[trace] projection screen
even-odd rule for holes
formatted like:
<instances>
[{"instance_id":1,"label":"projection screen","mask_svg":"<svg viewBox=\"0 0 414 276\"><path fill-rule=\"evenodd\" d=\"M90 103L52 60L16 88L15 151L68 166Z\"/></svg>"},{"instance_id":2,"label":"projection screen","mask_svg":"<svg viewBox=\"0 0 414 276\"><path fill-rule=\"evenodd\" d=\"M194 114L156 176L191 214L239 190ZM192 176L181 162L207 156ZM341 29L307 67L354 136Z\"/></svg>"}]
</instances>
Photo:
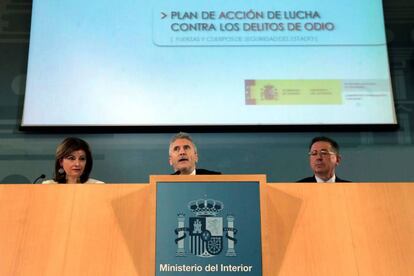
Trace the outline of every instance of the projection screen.
<instances>
[{"instance_id":1,"label":"projection screen","mask_svg":"<svg viewBox=\"0 0 414 276\"><path fill-rule=\"evenodd\" d=\"M190 1L95 0L85 1L76 0L44 1L34 0L32 18L28 68L22 126L132 126L299 125L397 125L392 92L386 44L382 4L380 0L350 0L248 1L244 0Z\"/></svg>"}]
</instances>

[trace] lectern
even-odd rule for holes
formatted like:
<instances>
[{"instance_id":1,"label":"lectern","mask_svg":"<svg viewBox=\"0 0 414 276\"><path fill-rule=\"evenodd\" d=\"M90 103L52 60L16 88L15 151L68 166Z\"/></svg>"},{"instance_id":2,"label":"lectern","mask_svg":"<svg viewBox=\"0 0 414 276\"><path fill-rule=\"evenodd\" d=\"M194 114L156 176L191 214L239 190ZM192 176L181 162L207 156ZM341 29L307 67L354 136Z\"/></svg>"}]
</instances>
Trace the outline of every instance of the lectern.
<instances>
[{"instance_id":1,"label":"lectern","mask_svg":"<svg viewBox=\"0 0 414 276\"><path fill-rule=\"evenodd\" d=\"M196 269L209 270L208 275L245 275L249 267L259 268L249 258L258 260L257 256L245 256L244 263L232 263L233 257L224 255L232 252L242 257L243 247L250 242L253 248L260 242L261 275L412 275L414 266L414 183L345 183L341 184L291 183L267 183L265 175L220 175L216 176L150 176L150 183L131 184L47 185L20 185L6 184L0 185L0 275L164 275L198 275L192 272L160 271L160 264L176 264L164 258L175 260L194 258L200 261ZM247 221L240 221L242 216L232 204L238 197L237 191L228 195L206 191L194 197L194 191L186 186L199 183L234 187L235 183L247 184L256 183L258 187L260 218L251 215ZM168 202L168 188L162 192L156 185L166 187L169 183L182 186L182 193L191 195L191 200L180 202ZM260 241L246 239L245 234L256 229L253 224L260 220ZM158 215L164 215L165 229L157 230ZM156 251L157 241L161 241L162 253ZM240 197L242 203L251 204L244 197ZM173 215L168 214L168 205L177 204L170 208ZM212 256L205 258L197 256L204 253ZM156 198L160 191L163 199ZM250 208L244 208L245 212L251 212ZM178 190L171 190L172 196ZM159 210L160 204L167 204Z\"/></svg>"}]
</instances>

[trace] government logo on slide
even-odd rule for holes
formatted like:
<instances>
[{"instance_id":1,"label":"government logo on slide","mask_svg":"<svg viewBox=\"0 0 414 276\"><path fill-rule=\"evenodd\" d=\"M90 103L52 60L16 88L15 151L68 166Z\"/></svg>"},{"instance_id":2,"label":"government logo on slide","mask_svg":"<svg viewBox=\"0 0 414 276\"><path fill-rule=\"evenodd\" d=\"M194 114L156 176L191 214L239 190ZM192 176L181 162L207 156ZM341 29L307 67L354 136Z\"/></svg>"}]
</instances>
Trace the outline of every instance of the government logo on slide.
<instances>
[{"instance_id":1,"label":"government logo on slide","mask_svg":"<svg viewBox=\"0 0 414 276\"><path fill-rule=\"evenodd\" d=\"M224 205L221 201L213 199L197 199L189 202L187 206L194 216L189 217L188 222L188 226L185 225L186 219L185 213L178 213L177 218L178 227L174 230L177 237L174 242L177 244L176 256L184 257L190 254L200 257L205 258L213 257L222 253L224 248L224 238L227 240L225 252L225 256L230 257L237 256L235 245L238 243L235 237L237 230L234 226L235 217L230 214L226 216L226 227L223 227L223 217L218 216L220 212L224 209Z\"/></svg>"}]
</instances>

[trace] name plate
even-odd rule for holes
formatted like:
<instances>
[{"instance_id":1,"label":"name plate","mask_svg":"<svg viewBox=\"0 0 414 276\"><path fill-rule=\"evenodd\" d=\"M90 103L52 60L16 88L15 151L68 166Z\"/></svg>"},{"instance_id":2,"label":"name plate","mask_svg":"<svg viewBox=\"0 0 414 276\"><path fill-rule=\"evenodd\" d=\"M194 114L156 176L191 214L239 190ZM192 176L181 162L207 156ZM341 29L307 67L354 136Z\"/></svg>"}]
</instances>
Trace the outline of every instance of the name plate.
<instances>
[{"instance_id":1,"label":"name plate","mask_svg":"<svg viewBox=\"0 0 414 276\"><path fill-rule=\"evenodd\" d=\"M260 199L259 181L227 182L219 181L205 182L157 182L156 235L156 275L213 275L254 275L262 275L261 236Z\"/></svg>"}]
</instances>

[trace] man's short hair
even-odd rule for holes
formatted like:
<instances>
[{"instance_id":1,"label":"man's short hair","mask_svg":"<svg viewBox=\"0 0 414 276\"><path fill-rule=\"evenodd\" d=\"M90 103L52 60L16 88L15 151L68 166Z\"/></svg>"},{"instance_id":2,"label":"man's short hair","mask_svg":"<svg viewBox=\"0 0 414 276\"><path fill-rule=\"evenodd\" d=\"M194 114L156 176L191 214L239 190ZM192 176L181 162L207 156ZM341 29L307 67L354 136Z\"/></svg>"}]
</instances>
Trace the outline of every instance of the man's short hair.
<instances>
[{"instance_id":1,"label":"man's short hair","mask_svg":"<svg viewBox=\"0 0 414 276\"><path fill-rule=\"evenodd\" d=\"M328 137L324 136L320 136L312 139L311 143L309 145L309 150L310 150L313 144L317 142L328 142L335 151L335 152L339 154L339 150L340 150L339 144L334 140Z\"/></svg>"},{"instance_id":2,"label":"man's short hair","mask_svg":"<svg viewBox=\"0 0 414 276\"><path fill-rule=\"evenodd\" d=\"M174 143L176 140L181 139L185 139L191 142L194 146L195 153L196 151L197 153L197 148L194 142L189 134L185 132L180 132L176 134L171 138L170 143L170 145Z\"/></svg>"}]
</instances>

